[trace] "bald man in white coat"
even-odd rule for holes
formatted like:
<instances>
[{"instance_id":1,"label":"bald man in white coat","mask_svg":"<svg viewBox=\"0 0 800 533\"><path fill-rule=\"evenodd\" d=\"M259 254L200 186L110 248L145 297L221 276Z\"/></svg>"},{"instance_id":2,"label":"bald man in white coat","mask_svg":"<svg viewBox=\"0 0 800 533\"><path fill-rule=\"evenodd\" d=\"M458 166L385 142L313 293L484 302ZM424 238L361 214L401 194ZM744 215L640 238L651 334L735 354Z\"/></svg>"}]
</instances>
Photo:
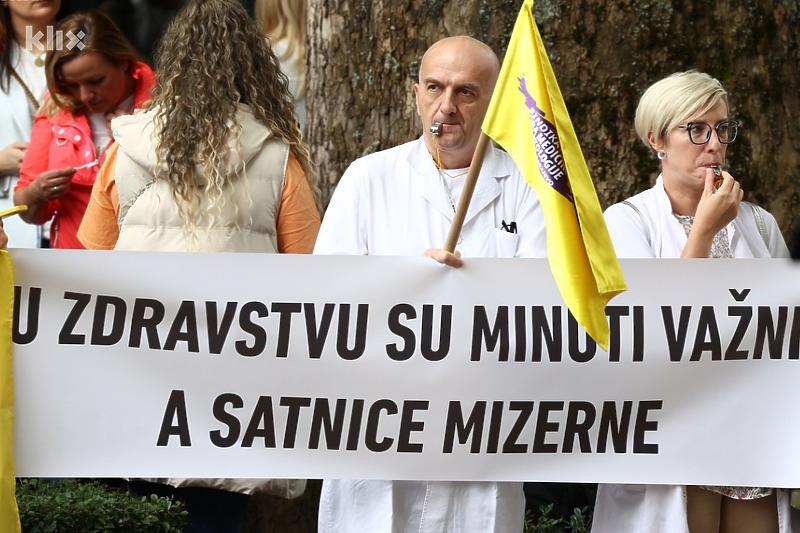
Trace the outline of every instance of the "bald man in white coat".
<instances>
[{"instance_id":1,"label":"bald man in white coat","mask_svg":"<svg viewBox=\"0 0 800 533\"><path fill-rule=\"evenodd\" d=\"M439 248L445 243L478 140L481 127L499 71L499 60L488 46L467 36L445 38L429 48L421 63L419 83L415 84L416 105L423 127L423 136L414 141L357 159L342 176L322 223L314 254L326 254L427 256L456 269L471 257L546 257L545 225L539 201L507 153L489 146L454 254ZM325 480L319 509L319 531L365 533L432 532L520 533L523 527L525 506L522 482ZM430 133L434 124L438 135Z\"/></svg>"}]
</instances>

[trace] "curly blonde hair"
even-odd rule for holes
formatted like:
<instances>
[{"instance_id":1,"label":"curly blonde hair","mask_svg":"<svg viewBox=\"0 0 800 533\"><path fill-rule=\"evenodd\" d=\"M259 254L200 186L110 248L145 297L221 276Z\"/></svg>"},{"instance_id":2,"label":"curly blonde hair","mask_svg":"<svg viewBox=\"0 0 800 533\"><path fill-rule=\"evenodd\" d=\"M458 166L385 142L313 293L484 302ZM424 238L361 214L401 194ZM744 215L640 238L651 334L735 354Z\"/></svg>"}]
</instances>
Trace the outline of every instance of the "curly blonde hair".
<instances>
[{"instance_id":1,"label":"curly blonde hair","mask_svg":"<svg viewBox=\"0 0 800 533\"><path fill-rule=\"evenodd\" d=\"M237 170L230 157L229 138L236 139L233 149L240 153L239 135L241 127L236 118L237 104L246 104L256 119L287 144L300 162L320 211L321 205L318 179L300 129L287 79L258 25L237 0L192 0L173 20L163 36L156 54L156 75L158 82L152 93L150 107L155 109L156 157L155 176L168 182L186 231L192 235L200 220L210 227L218 217L226 200L222 187L245 174L243 169ZM204 197L216 212L207 213L198 209Z\"/></svg>"}]
</instances>

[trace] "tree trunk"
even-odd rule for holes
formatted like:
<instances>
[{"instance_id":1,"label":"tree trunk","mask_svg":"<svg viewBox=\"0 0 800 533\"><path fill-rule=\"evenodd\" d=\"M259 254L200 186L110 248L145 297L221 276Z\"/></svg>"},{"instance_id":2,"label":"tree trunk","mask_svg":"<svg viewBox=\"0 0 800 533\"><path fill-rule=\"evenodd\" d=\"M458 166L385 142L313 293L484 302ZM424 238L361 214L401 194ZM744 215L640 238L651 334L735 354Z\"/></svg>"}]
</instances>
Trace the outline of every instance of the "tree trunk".
<instances>
[{"instance_id":1,"label":"tree trunk","mask_svg":"<svg viewBox=\"0 0 800 533\"><path fill-rule=\"evenodd\" d=\"M309 0L307 108L309 119L306 133L314 160L318 165L326 203L336 183L349 163L361 155L388 148L415 138L421 134L421 124L416 113L413 92L422 55L428 47L443 36L469 34L501 49L499 40L507 39L518 9L517 1L503 0L422 1L416 0Z\"/></svg>"},{"instance_id":2,"label":"tree trunk","mask_svg":"<svg viewBox=\"0 0 800 533\"><path fill-rule=\"evenodd\" d=\"M657 161L635 134L632 123L639 97L650 84L671 73L695 68L719 78L728 90L731 104L730 116L742 122L740 137L728 150L728 169L742 184L746 198L773 212L786 233L792 220L800 215L800 46L795 29L800 23L800 6L796 0L720 0L712 6L688 0L537 0L533 10L603 207L650 187L658 172ZM326 203L345 167L357 157L416 138L422 132L412 96L421 57L429 45L445 35L471 34L493 47L501 59L522 1L482 0L309 0L308 57L308 141L320 172Z\"/></svg>"}]
</instances>

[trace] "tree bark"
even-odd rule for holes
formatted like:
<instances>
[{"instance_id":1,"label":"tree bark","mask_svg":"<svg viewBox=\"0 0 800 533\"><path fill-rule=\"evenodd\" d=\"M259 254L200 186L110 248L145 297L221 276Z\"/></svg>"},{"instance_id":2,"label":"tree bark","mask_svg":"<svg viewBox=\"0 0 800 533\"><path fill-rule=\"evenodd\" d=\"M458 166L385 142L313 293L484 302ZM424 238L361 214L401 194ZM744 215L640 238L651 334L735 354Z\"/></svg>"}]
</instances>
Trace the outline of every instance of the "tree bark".
<instances>
[{"instance_id":1,"label":"tree bark","mask_svg":"<svg viewBox=\"0 0 800 533\"><path fill-rule=\"evenodd\" d=\"M499 48L499 39L507 39L517 11L516 1L464 0L460 1L380 0L309 0L307 108L309 118L306 135L319 170L326 203L336 183L349 163L360 156L414 139L421 134L421 123L417 116L413 92L422 55L431 44L447 35L469 34Z\"/></svg>"},{"instance_id":2,"label":"tree bark","mask_svg":"<svg viewBox=\"0 0 800 533\"><path fill-rule=\"evenodd\" d=\"M603 207L650 187L659 171L657 161L635 134L632 123L639 97L650 84L671 73L691 69L702 70L718 78L729 92L730 116L742 122L740 137L728 150L728 169L742 184L746 198L773 212L785 233L800 210L800 42L794 29L800 25L800 4L794 0L720 0L712 5L686 0L540 0L535 3L534 13ZM466 34L487 42L502 57L522 2L478 0L309 0L308 55L308 141L319 169L326 203L343 171L357 157L411 140L422 133L412 96L421 57L429 45L444 36Z\"/></svg>"}]
</instances>

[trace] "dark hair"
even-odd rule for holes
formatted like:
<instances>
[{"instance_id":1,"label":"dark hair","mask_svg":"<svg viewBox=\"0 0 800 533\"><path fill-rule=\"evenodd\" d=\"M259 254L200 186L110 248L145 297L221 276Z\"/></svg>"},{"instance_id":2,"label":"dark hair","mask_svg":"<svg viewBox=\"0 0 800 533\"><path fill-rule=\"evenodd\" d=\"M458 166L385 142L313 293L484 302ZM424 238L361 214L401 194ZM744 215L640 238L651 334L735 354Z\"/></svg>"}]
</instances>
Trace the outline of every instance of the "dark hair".
<instances>
[{"instance_id":1,"label":"dark hair","mask_svg":"<svg viewBox=\"0 0 800 533\"><path fill-rule=\"evenodd\" d=\"M13 30L8 8L0 7L0 91L8 92L10 86L11 70L11 56L10 51L15 41ZM70 4L70 0L62 0L56 19L60 18L62 14L71 10Z\"/></svg>"},{"instance_id":2,"label":"dark hair","mask_svg":"<svg viewBox=\"0 0 800 533\"><path fill-rule=\"evenodd\" d=\"M11 73L10 75L11 59L9 52L13 43L13 32L10 25L10 18L8 9L4 7L0 7L0 32L2 32L2 40L0 43L0 89L4 92L8 92L9 88Z\"/></svg>"}]
</instances>

